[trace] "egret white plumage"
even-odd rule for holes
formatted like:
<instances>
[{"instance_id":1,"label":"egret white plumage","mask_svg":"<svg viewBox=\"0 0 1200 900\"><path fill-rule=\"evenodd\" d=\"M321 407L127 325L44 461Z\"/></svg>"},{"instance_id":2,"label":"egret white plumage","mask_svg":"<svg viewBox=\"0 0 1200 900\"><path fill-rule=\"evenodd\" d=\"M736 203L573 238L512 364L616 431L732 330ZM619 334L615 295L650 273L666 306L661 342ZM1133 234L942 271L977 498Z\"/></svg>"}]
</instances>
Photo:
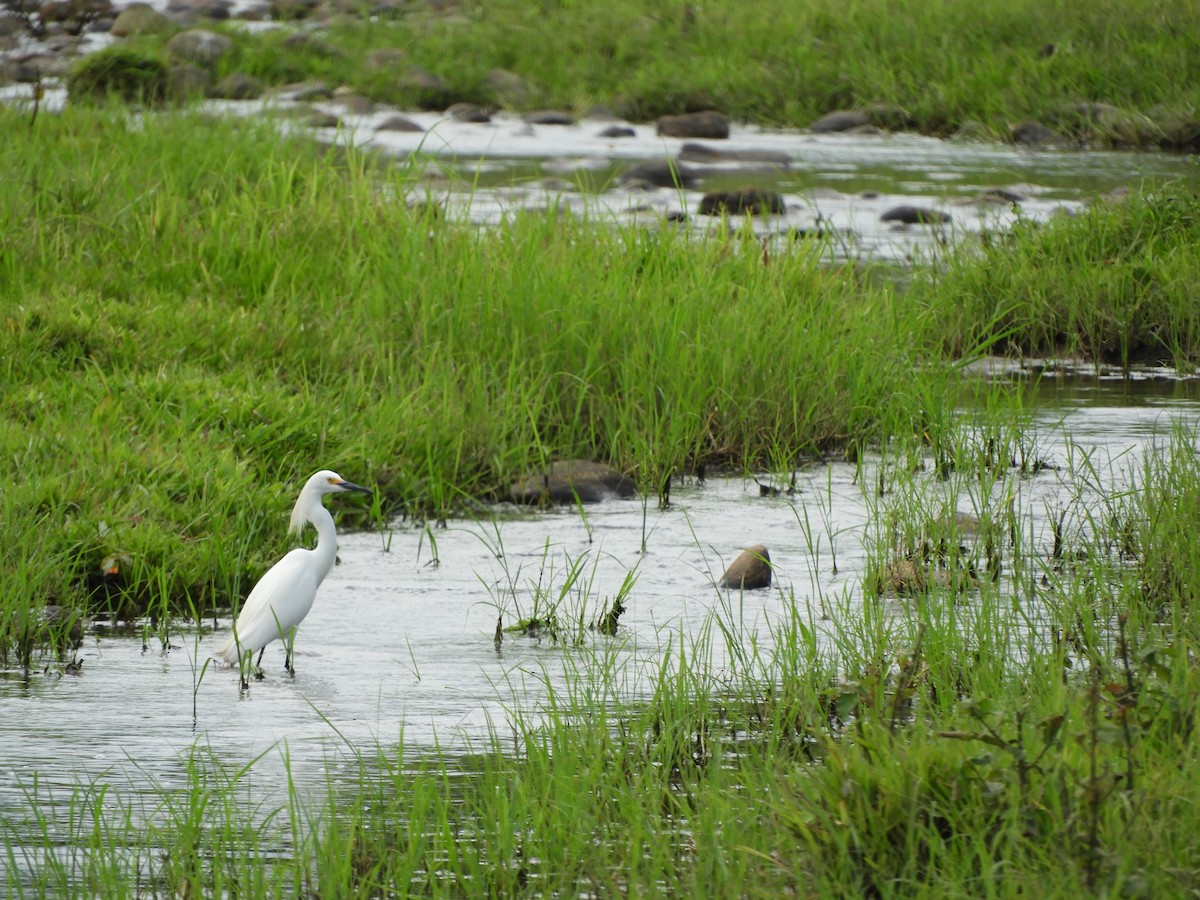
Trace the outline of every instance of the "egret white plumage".
<instances>
[{"instance_id":1,"label":"egret white plumage","mask_svg":"<svg viewBox=\"0 0 1200 900\"><path fill-rule=\"evenodd\" d=\"M286 649L285 668L293 675L292 654L295 630L311 610L318 588L334 564L337 550L336 528L333 518L322 502L326 494L354 491L371 494L369 489L346 481L333 471L321 470L312 475L301 490L290 519L289 533L300 533L307 522L317 529L318 539L315 549L298 548L291 550L262 576L247 598L233 627L233 635L213 656L229 665L241 665L258 650L260 664L265 646L277 638L283 641Z\"/></svg>"}]
</instances>

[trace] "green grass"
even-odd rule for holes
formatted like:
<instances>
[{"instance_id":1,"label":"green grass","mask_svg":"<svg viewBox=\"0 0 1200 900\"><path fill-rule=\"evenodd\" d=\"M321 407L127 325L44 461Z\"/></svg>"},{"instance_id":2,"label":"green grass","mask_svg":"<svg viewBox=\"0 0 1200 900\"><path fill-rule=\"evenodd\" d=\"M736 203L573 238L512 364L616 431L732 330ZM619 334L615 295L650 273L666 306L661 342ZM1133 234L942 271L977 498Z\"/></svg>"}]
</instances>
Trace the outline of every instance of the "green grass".
<instances>
[{"instance_id":1,"label":"green grass","mask_svg":"<svg viewBox=\"0 0 1200 900\"><path fill-rule=\"evenodd\" d=\"M765 262L757 243L726 234L698 244L671 230L616 229L563 215L523 216L486 234L405 206L415 173L376 170L367 158L320 153L264 128L182 114L135 122L120 115L71 110L28 127L6 112L14 139L5 143L0 292L4 297L0 446L26 476L4 497L16 534L28 535L32 596L73 600L72 586L110 557L125 571L120 597L148 605L148 573L170 570L169 592L202 611L228 602L272 558L277 547L297 483L320 464L380 488L387 513L443 514L466 498L504 497L515 477L548 459L579 456L613 462L656 490L665 472L709 466L754 467L776 456L876 441L913 403L910 372L937 343L896 342L894 335L918 333L919 310L899 307L891 291L867 289L853 267L825 268L815 252L778 255ZM935 395L950 383L933 376L919 390ZM66 568L39 562L64 557Z\"/></svg>"},{"instance_id":2,"label":"green grass","mask_svg":"<svg viewBox=\"0 0 1200 900\"><path fill-rule=\"evenodd\" d=\"M217 76L240 70L275 85L312 78L350 86L372 99L404 107L444 108L456 100L501 105L520 111L557 106L582 113L601 105L635 120L713 107L737 119L802 127L826 111L875 104L897 104L907 109L915 129L946 134L971 121L1002 137L1023 119L1038 118L1078 136L1154 144L1160 126L1195 114L1200 103L1193 74L1195 42L1187 26L1194 16L1189 0L1156 0L1150 4L1111 0L1082 7L1067 0L1004 0L982 4L820 0L800 5L783 0L755 3L595 3L502 1L458 6L441 16L415 4L402 14L368 21L349 15L326 22L313 42L285 44L289 31L246 34L229 29L237 47L218 67ZM1084 122L1070 111L1079 103L1110 103L1135 116L1099 124ZM409 87L402 76L414 65L434 73L446 83L445 91ZM403 51L401 63L374 69L364 63L369 51L392 47ZM519 93L488 79L497 67L516 74L524 84ZM162 38L138 38L132 45L155 54Z\"/></svg>"}]
</instances>

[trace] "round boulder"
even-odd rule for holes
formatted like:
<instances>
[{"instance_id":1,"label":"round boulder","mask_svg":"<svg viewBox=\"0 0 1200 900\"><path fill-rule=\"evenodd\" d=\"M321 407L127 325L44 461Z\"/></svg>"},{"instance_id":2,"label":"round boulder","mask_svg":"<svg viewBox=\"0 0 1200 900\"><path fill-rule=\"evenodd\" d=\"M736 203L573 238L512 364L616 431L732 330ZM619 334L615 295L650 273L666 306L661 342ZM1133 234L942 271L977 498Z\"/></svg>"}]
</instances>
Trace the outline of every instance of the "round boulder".
<instances>
[{"instance_id":1,"label":"round boulder","mask_svg":"<svg viewBox=\"0 0 1200 900\"><path fill-rule=\"evenodd\" d=\"M730 565L719 582L719 587L726 589L752 590L770 587L772 578L772 568L767 546L759 544L749 547L740 554Z\"/></svg>"},{"instance_id":2,"label":"round boulder","mask_svg":"<svg viewBox=\"0 0 1200 900\"><path fill-rule=\"evenodd\" d=\"M116 37L125 37L134 35L159 34L174 31L177 27L173 20L146 3L136 2L128 5L118 14L110 29L110 34Z\"/></svg>"},{"instance_id":3,"label":"round boulder","mask_svg":"<svg viewBox=\"0 0 1200 900\"><path fill-rule=\"evenodd\" d=\"M231 50L233 45L231 39L215 32L203 29L191 29L177 34L168 40L162 50L172 62L189 63L209 68L215 67L219 60Z\"/></svg>"}]
</instances>

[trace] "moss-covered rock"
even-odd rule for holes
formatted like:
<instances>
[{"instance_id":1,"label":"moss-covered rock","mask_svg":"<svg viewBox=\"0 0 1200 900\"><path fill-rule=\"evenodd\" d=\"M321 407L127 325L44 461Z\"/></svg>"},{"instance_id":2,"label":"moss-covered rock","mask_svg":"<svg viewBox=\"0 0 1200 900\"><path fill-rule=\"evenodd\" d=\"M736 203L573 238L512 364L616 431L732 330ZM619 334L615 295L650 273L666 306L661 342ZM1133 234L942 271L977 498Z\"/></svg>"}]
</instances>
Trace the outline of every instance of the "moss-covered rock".
<instances>
[{"instance_id":1,"label":"moss-covered rock","mask_svg":"<svg viewBox=\"0 0 1200 900\"><path fill-rule=\"evenodd\" d=\"M73 68L68 78L68 96L71 102L98 102L113 97L129 102L160 104L167 95L169 77L167 68L161 61L121 48L111 48L89 55Z\"/></svg>"}]
</instances>

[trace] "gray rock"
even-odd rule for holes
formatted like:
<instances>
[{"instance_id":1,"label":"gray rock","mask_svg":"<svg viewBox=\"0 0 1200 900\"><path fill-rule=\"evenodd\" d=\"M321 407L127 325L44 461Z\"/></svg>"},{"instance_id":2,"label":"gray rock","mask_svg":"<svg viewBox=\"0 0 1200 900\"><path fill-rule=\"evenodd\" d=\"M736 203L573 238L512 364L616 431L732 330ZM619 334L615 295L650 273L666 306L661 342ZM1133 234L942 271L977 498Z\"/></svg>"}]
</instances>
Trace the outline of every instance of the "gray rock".
<instances>
[{"instance_id":1,"label":"gray rock","mask_svg":"<svg viewBox=\"0 0 1200 900\"><path fill-rule=\"evenodd\" d=\"M784 166L790 165L792 160L788 154L778 151L746 149L738 150L710 147L703 144L689 142L680 147L679 160L701 163L742 162Z\"/></svg>"},{"instance_id":2,"label":"gray rock","mask_svg":"<svg viewBox=\"0 0 1200 900\"><path fill-rule=\"evenodd\" d=\"M466 123L487 123L491 121L491 114L480 105L468 102L454 103L445 110L445 114L456 121Z\"/></svg>"},{"instance_id":3,"label":"gray rock","mask_svg":"<svg viewBox=\"0 0 1200 900\"><path fill-rule=\"evenodd\" d=\"M194 22L201 19L207 19L213 21L221 21L228 20L231 15L231 3L226 0L171 0L165 11L177 21L184 22Z\"/></svg>"},{"instance_id":4,"label":"gray rock","mask_svg":"<svg viewBox=\"0 0 1200 900\"><path fill-rule=\"evenodd\" d=\"M264 91L264 86L259 79L241 72L234 72L221 79L214 87L212 91L213 97L231 100L251 100L260 98Z\"/></svg>"},{"instance_id":5,"label":"gray rock","mask_svg":"<svg viewBox=\"0 0 1200 900\"><path fill-rule=\"evenodd\" d=\"M719 587L726 589L752 590L771 587L772 571L768 548L762 544L752 546L743 551L730 565L719 582Z\"/></svg>"},{"instance_id":6,"label":"gray rock","mask_svg":"<svg viewBox=\"0 0 1200 900\"><path fill-rule=\"evenodd\" d=\"M412 67L402 76L401 86L406 88L434 92L448 92L448 85L438 76L420 67Z\"/></svg>"},{"instance_id":7,"label":"gray rock","mask_svg":"<svg viewBox=\"0 0 1200 900\"><path fill-rule=\"evenodd\" d=\"M493 91L497 99L502 105L510 107L523 105L529 96L529 89L524 79L515 73L501 68L492 68L485 77L485 82Z\"/></svg>"},{"instance_id":8,"label":"gray rock","mask_svg":"<svg viewBox=\"0 0 1200 900\"><path fill-rule=\"evenodd\" d=\"M1012 138L1015 143L1027 145L1042 145L1059 142L1060 138L1059 134L1041 123L1034 120L1029 120L1015 127L1012 131Z\"/></svg>"},{"instance_id":9,"label":"gray rock","mask_svg":"<svg viewBox=\"0 0 1200 900\"><path fill-rule=\"evenodd\" d=\"M730 119L717 111L705 111L672 116L664 116L659 119L657 125L657 133L663 136L687 138L728 139L730 132Z\"/></svg>"},{"instance_id":10,"label":"gray rock","mask_svg":"<svg viewBox=\"0 0 1200 900\"><path fill-rule=\"evenodd\" d=\"M232 40L225 36L205 29L192 29L175 34L162 48L168 59L174 62L185 62L209 68L213 67L233 48Z\"/></svg>"},{"instance_id":11,"label":"gray rock","mask_svg":"<svg viewBox=\"0 0 1200 900\"><path fill-rule=\"evenodd\" d=\"M109 33L117 37L126 37L135 35L160 34L176 31L177 27L173 20L146 3L136 2L128 5L116 16Z\"/></svg>"},{"instance_id":12,"label":"gray rock","mask_svg":"<svg viewBox=\"0 0 1200 900\"><path fill-rule=\"evenodd\" d=\"M213 77L211 71L193 64L185 63L172 66L168 72L167 87L168 95L174 100L184 100L210 96L213 85Z\"/></svg>"},{"instance_id":13,"label":"gray rock","mask_svg":"<svg viewBox=\"0 0 1200 900\"><path fill-rule=\"evenodd\" d=\"M636 137L637 133L635 129L629 126L621 125L612 125L604 129L597 134L598 138L612 139L623 138L631 138Z\"/></svg>"},{"instance_id":14,"label":"gray rock","mask_svg":"<svg viewBox=\"0 0 1200 900\"><path fill-rule=\"evenodd\" d=\"M520 503L552 502L562 504L572 504L576 502L591 503L611 499L631 499L636 496L636 487L632 479L610 466L585 460L569 460L552 463L544 472L529 475L512 485L511 493L514 500Z\"/></svg>"},{"instance_id":15,"label":"gray rock","mask_svg":"<svg viewBox=\"0 0 1200 900\"><path fill-rule=\"evenodd\" d=\"M314 128L337 128L341 126L341 119L334 114L321 112L314 112L305 120L305 124L309 127Z\"/></svg>"},{"instance_id":16,"label":"gray rock","mask_svg":"<svg viewBox=\"0 0 1200 900\"><path fill-rule=\"evenodd\" d=\"M832 112L820 117L809 125L808 130L815 133L839 133L858 127L871 124L871 120L866 113L859 111L848 111L844 110Z\"/></svg>"},{"instance_id":17,"label":"gray rock","mask_svg":"<svg viewBox=\"0 0 1200 900\"><path fill-rule=\"evenodd\" d=\"M889 209L881 215L881 221L905 224L949 224L953 219L949 214L939 211L911 205L901 205Z\"/></svg>"},{"instance_id":18,"label":"gray rock","mask_svg":"<svg viewBox=\"0 0 1200 900\"><path fill-rule=\"evenodd\" d=\"M576 120L571 114L564 111L550 110L542 110L524 114L522 118L525 122L535 125L546 125L569 126L576 124Z\"/></svg>"},{"instance_id":19,"label":"gray rock","mask_svg":"<svg viewBox=\"0 0 1200 900\"><path fill-rule=\"evenodd\" d=\"M621 183L627 186L636 182L647 182L657 187L686 188L694 187L699 180L696 172L689 167L666 159L651 160L636 164L621 176Z\"/></svg>"},{"instance_id":20,"label":"gray rock","mask_svg":"<svg viewBox=\"0 0 1200 900\"><path fill-rule=\"evenodd\" d=\"M409 118L399 115L392 115L376 126L376 131L421 132L426 131L423 127Z\"/></svg>"},{"instance_id":21,"label":"gray rock","mask_svg":"<svg viewBox=\"0 0 1200 900\"><path fill-rule=\"evenodd\" d=\"M317 0L269 0L269 14L271 19L275 21L294 21L306 19L312 14L317 5Z\"/></svg>"},{"instance_id":22,"label":"gray rock","mask_svg":"<svg viewBox=\"0 0 1200 900\"><path fill-rule=\"evenodd\" d=\"M372 100L355 92L349 88L338 88L334 93L334 100L348 113L354 115L368 115L375 111L375 105Z\"/></svg>"}]
</instances>

